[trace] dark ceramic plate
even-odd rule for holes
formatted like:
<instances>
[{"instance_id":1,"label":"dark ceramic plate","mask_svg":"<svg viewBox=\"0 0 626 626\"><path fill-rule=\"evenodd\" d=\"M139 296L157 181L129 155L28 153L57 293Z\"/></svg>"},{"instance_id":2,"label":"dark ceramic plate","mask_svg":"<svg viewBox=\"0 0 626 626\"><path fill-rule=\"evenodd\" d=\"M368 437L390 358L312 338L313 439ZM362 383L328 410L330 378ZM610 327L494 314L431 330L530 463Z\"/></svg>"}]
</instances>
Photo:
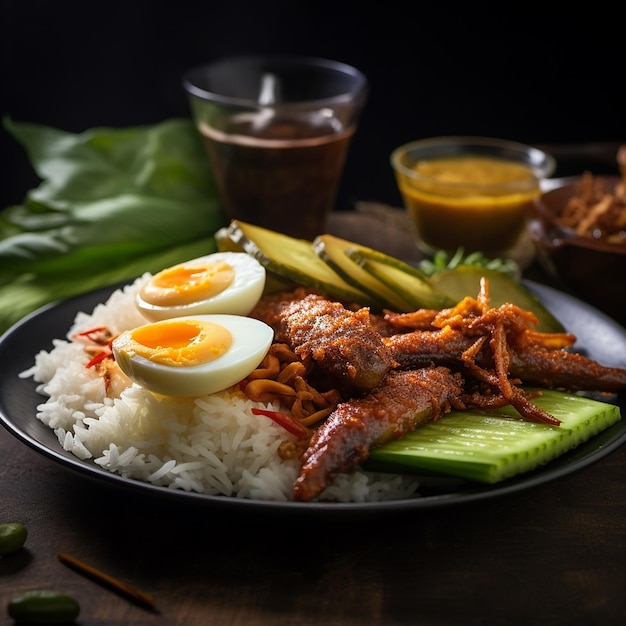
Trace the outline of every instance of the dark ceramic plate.
<instances>
[{"instance_id":1,"label":"dark ceramic plate","mask_svg":"<svg viewBox=\"0 0 626 626\"><path fill-rule=\"evenodd\" d=\"M169 489L125 478L102 469L92 462L80 460L60 447L52 430L36 419L36 407L45 399L36 393L34 380L20 378L18 374L32 366L35 354L42 350L51 350L53 338L64 338L78 311L90 312L98 304L105 301L113 289L107 288L42 308L25 318L0 337L0 420L5 428L18 439L45 457L85 477L107 485L133 491L141 495L158 497L180 503L188 503L231 510L262 510L267 512L340 513L363 511L393 511L442 507L504 496L552 481L580 470L603 458L619 447L626 439L626 420L622 420L577 448L538 469L495 485L487 485L442 478L425 477L419 481L423 489L420 497L405 500L376 503L280 503L204 495ZM626 330L617 323L583 302L547 287L532 283L527 284L578 339L577 349L605 365L626 367ZM626 405L626 396L613 399L623 410Z\"/></svg>"}]
</instances>

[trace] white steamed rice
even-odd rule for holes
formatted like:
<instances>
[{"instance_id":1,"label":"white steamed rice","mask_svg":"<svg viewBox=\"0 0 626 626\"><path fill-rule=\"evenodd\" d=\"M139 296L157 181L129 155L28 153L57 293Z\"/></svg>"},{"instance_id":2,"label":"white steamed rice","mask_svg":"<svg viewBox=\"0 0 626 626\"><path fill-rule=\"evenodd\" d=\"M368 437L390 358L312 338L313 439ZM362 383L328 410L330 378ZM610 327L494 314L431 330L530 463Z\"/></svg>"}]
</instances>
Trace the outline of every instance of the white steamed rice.
<instances>
[{"instance_id":1,"label":"white steamed rice","mask_svg":"<svg viewBox=\"0 0 626 626\"><path fill-rule=\"evenodd\" d=\"M276 501L289 501L299 466L298 460L282 460L277 452L279 444L292 436L267 417L253 415L250 409L255 406L272 410L285 410L278 406L252 402L234 387L219 393L189 399L158 396L136 385L124 387L115 398L106 397L103 380L95 374L94 369L85 367L88 359L82 344L71 341L70 337L77 332L104 325L116 334L147 322L134 305L134 297L142 278L134 283L114 292L106 302L97 306L91 314L79 312L65 339L54 339L52 351L36 354L34 366L21 375L35 379L38 384L37 391L49 397L38 409L37 418L54 431L62 447L81 459L89 459L102 468L126 477L170 488L207 494ZM417 484L414 479L383 474L379 475L358 471L337 478L319 499L346 502L380 501L414 496Z\"/></svg>"}]
</instances>

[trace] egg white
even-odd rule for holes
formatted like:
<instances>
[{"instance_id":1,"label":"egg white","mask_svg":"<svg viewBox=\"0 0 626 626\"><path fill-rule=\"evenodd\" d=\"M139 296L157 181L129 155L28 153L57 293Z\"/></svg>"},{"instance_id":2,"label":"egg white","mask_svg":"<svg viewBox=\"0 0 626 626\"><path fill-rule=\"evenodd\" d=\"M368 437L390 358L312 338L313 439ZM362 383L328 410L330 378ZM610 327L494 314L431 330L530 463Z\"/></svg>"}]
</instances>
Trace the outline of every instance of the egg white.
<instances>
[{"instance_id":1,"label":"egg white","mask_svg":"<svg viewBox=\"0 0 626 626\"><path fill-rule=\"evenodd\" d=\"M185 266L201 266L207 263L224 261L234 269L234 278L232 283L223 291L211 297L188 303L167 306L157 305L146 301L141 295L140 289L136 297L136 305L146 318L152 321L157 321L182 316L204 314L219 314L248 315L262 296L266 280L266 270L254 257L242 252L222 252L200 257L171 267Z\"/></svg>"},{"instance_id":2,"label":"egg white","mask_svg":"<svg viewBox=\"0 0 626 626\"><path fill-rule=\"evenodd\" d=\"M215 315L186 316L180 319L201 320L221 325L228 329L232 335L233 343L225 353L214 360L202 364L187 366L177 366L160 364L126 350L125 345L128 339L127 333L122 333L112 344L113 354L121 370L135 383L155 393L170 396L189 397L215 393L238 383L254 370L261 362L270 348L274 334L270 326L256 319L235 315Z\"/></svg>"}]
</instances>

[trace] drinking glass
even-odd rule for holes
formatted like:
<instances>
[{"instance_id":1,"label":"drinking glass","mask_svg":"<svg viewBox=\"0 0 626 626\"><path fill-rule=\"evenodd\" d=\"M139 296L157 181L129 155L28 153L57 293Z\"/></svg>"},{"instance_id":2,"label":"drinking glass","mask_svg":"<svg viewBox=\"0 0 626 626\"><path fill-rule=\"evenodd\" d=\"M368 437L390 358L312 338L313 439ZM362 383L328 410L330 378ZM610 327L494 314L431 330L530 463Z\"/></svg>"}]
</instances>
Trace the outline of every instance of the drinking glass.
<instances>
[{"instance_id":1,"label":"drinking glass","mask_svg":"<svg viewBox=\"0 0 626 626\"><path fill-rule=\"evenodd\" d=\"M183 84L188 94L194 120L205 144L227 216L300 238L311 239L324 231L328 214L333 208L351 140L368 93L368 81L362 72L346 64L326 59L294 56L242 56L222 59L190 70L183 76Z\"/></svg>"}]
</instances>

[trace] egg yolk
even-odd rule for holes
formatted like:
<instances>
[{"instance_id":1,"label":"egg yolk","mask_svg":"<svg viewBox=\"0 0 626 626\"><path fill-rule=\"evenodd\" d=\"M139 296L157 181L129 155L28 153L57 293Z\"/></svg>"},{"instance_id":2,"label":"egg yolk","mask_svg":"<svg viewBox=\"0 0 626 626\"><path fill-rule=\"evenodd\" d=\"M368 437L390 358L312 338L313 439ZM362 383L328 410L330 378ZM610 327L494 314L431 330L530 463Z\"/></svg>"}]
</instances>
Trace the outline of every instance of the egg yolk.
<instances>
[{"instance_id":1,"label":"egg yolk","mask_svg":"<svg viewBox=\"0 0 626 626\"><path fill-rule=\"evenodd\" d=\"M166 269L156 274L142 287L140 294L144 301L156 306L172 306L189 304L202 299L208 299L214 297L225 290L233 281L235 277L235 271L232 266L222 261L192 265L183 264Z\"/></svg>"},{"instance_id":2,"label":"egg yolk","mask_svg":"<svg viewBox=\"0 0 626 626\"><path fill-rule=\"evenodd\" d=\"M214 360L226 353L234 341L229 330L219 324L198 320L181 320L173 319L140 327L130 332L122 349L129 356L135 355L143 357L154 363L178 367L185 367L203 364Z\"/></svg>"}]
</instances>

